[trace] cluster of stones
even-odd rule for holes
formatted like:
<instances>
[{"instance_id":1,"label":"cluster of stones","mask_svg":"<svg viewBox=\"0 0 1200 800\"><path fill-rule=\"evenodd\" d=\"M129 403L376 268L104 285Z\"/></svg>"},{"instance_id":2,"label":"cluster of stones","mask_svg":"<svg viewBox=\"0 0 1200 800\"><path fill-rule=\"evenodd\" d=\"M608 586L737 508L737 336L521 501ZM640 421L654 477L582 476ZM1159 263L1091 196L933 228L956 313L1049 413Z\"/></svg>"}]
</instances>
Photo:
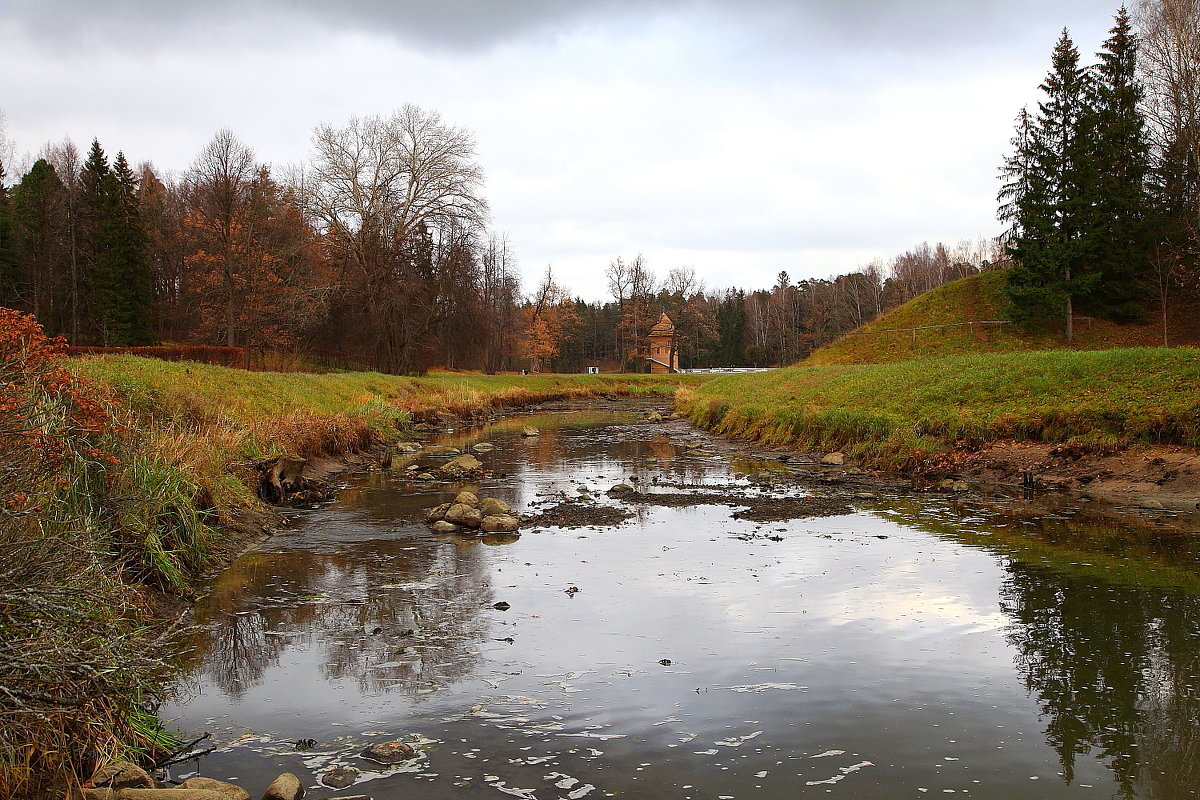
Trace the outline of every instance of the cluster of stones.
<instances>
[{"instance_id":1,"label":"cluster of stones","mask_svg":"<svg viewBox=\"0 0 1200 800\"><path fill-rule=\"evenodd\" d=\"M373 744L358 754L363 758L387 766L398 764L416 757L418 753L412 746L401 740ZM340 789L353 785L361 774L359 770L352 767L338 766L328 770L320 776L321 783L331 788Z\"/></svg>"},{"instance_id":2,"label":"cluster of stones","mask_svg":"<svg viewBox=\"0 0 1200 800\"><path fill-rule=\"evenodd\" d=\"M462 491L455 498L453 502L440 505L430 510L427 516L427 521L434 532L459 532L465 530L478 530L484 532L508 532L518 530L520 522L507 503L495 498L480 498L470 491Z\"/></svg>"},{"instance_id":3,"label":"cluster of stones","mask_svg":"<svg viewBox=\"0 0 1200 800\"><path fill-rule=\"evenodd\" d=\"M250 800L250 793L241 786L209 778L191 777L174 788L166 788L157 782L144 770L130 762L121 761L112 763L98 770L89 781L90 787L82 789L85 800ZM262 795L262 800L297 800L305 794L299 780L293 773L283 773L274 780Z\"/></svg>"}]
</instances>

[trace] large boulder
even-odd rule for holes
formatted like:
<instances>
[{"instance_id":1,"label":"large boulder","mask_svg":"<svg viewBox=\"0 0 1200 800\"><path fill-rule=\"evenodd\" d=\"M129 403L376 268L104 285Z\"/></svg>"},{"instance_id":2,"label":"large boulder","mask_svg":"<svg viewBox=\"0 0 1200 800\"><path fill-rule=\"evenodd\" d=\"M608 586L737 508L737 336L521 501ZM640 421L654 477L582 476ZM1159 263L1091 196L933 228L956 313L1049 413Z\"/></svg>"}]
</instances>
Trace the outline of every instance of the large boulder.
<instances>
[{"instance_id":1,"label":"large boulder","mask_svg":"<svg viewBox=\"0 0 1200 800\"><path fill-rule=\"evenodd\" d=\"M428 511L426 517L426 521L430 523L444 519L452 504L450 503L444 503L433 508Z\"/></svg>"},{"instance_id":2,"label":"large boulder","mask_svg":"<svg viewBox=\"0 0 1200 800\"><path fill-rule=\"evenodd\" d=\"M484 498L479 506L481 511L484 516L503 515L508 514L511 510L510 506L505 502L496 498Z\"/></svg>"},{"instance_id":3,"label":"large boulder","mask_svg":"<svg viewBox=\"0 0 1200 800\"><path fill-rule=\"evenodd\" d=\"M116 761L97 769L90 779L93 786L100 788L111 788L115 790L130 788L155 788L155 783L149 774L139 766L128 761Z\"/></svg>"},{"instance_id":4,"label":"large boulder","mask_svg":"<svg viewBox=\"0 0 1200 800\"><path fill-rule=\"evenodd\" d=\"M438 471L444 475L454 477L464 477L482 468L482 462L470 454L463 454L454 458L442 466Z\"/></svg>"},{"instance_id":5,"label":"large boulder","mask_svg":"<svg viewBox=\"0 0 1200 800\"><path fill-rule=\"evenodd\" d=\"M510 532L518 530L519 526L519 521L515 516L504 514L502 515L488 515L483 517L480 526L481 530L491 533L494 532Z\"/></svg>"},{"instance_id":6,"label":"large boulder","mask_svg":"<svg viewBox=\"0 0 1200 800\"><path fill-rule=\"evenodd\" d=\"M188 789L208 791L216 793L230 800L250 800L250 796L247 790L234 784L214 779L197 776L188 779L179 784L178 789Z\"/></svg>"},{"instance_id":7,"label":"large boulder","mask_svg":"<svg viewBox=\"0 0 1200 800\"><path fill-rule=\"evenodd\" d=\"M230 795L213 790L194 788L186 788L180 787L168 789L158 789L132 788L117 790L113 796L113 800L230 800Z\"/></svg>"},{"instance_id":8,"label":"large boulder","mask_svg":"<svg viewBox=\"0 0 1200 800\"><path fill-rule=\"evenodd\" d=\"M400 740L389 741L371 745L360 754L362 757L380 764L389 765L403 762L417 756L416 752L412 746Z\"/></svg>"},{"instance_id":9,"label":"large boulder","mask_svg":"<svg viewBox=\"0 0 1200 800\"><path fill-rule=\"evenodd\" d=\"M475 493L463 490L457 494L453 502L455 504L461 504L469 506L473 508L480 508L480 499Z\"/></svg>"},{"instance_id":10,"label":"large boulder","mask_svg":"<svg viewBox=\"0 0 1200 800\"><path fill-rule=\"evenodd\" d=\"M321 775L319 780L324 785L336 789L341 789L353 785L360 774L359 770L349 767L338 766L330 769Z\"/></svg>"},{"instance_id":11,"label":"large boulder","mask_svg":"<svg viewBox=\"0 0 1200 800\"><path fill-rule=\"evenodd\" d=\"M466 527L473 528L478 528L482 521L482 514L479 509L462 503L453 503L446 513L445 517L445 521Z\"/></svg>"},{"instance_id":12,"label":"large boulder","mask_svg":"<svg viewBox=\"0 0 1200 800\"><path fill-rule=\"evenodd\" d=\"M270 784L260 800L298 800L304 796L304 789L296 775L289 773L282 773Z\"/></svg>"}]
</instances>

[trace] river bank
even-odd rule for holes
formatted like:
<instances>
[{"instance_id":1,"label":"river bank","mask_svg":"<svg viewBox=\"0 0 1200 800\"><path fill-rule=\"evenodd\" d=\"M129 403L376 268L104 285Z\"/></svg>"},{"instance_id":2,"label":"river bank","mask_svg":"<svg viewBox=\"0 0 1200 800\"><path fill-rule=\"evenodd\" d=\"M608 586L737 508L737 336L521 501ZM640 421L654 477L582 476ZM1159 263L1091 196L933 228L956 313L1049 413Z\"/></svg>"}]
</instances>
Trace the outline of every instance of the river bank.
<instances>
[{"instance_id":1,"label":"river bank","mask_svg":"<svg viewBox=\"0 0 1200 800\"><path fill-rule=\"evenodd\" d=\"M341 469L387 458L386 447L426 420L454 419L557 398L671 392L678 383L649 377L432 375L421 380L378 375L278 375L134 358L64 359L61 345L46 338L32 318L13 312L0 328L0 476L0 574L24 591L6 605L0 649L0 795L56 798L77 791L97 765L127 758L154 759L179 745L153 715L171 671L162 659L163 645L206 575L218 570L274 525L275 518L262 499L264 481L282 461L309 465L308 484Z\"/></svg>"},{"instance_id":2,"label":"river bank","mask_svg":"<svg viewBox=\"0 0 1200 800\"><path fill-rule=\"evenodd\" d=\"M1129 369L1147 371L1158 384L1133 381L1139 392L1112 391L1109 401L1072 394L1094 367L1071 366L1077 380L1045 388L1061 409L1076 404L1072 416L1032 402L1025 417L1013 417L1011 393L996 400L987 426L961 409L986 410L978 380L884 397L878 374L854 390L855 374L835 367L814 383L787 370L702 384L705 378L435 375L423 380L374 375L284 376L126 358L76 362L75 376L105 397L110 420L78 440L81 469L66 495L49 482L26 504L34 515L6 518L6 524L52 516L66 529L91 531L88 562L61 565L62 570L104 586L102 607L113 609L111 635L77 644L91 651L105 641L98 675L137 652L148 657L137 678L122 688L93 690L102 700L124 691L97 716L90 710L67 712L92 739L72 734L63 759L30 762L19 734L4 737L4 778L9 786L78 786L96 762L173 747L152 717L163 670L152 643L162 628L147 623L173 616L195 598L195 587L267 533L279 533L278 518L260 499L265 479L285 459L293 465L301 499L326 497L338 472L384 467L398 456L389 445L418 432L437 437L450 427L549 401L625 405L633 398L655 398L660 405L684 382L674 402L686 419L644 422L668 438L695 443L711 454L779 465L751 483L827 487L831 515L873 496L929 495L1037 516L1068 504L1072 519L1128 521L1170 530L1193 531L1196 482L1195 450L1139 442L1136 431L1187 438L1189 406L1179 404L1194 366L1186 354L1167 369L1159 355L1119 355ZM820 409L809 385L850 387L858 398L849 406ZM785 520L806 516L812 507L786 504L746 511ZM540 511L545 522L577 514L581 507L562 504ZM1015 427L1039 441L997 441L991 438ZM635 487L630 506L669 502ZM714 491L726 506L746 497L731 485ZM10 639L14 675L23 675L19 654L28 642ZM957 424L937 416L951 399L960 404ZM56 636L67 637L81 622L69 614ZM736 438L710 437L689 427L692 422ZM902 364L890 379L911 378L914 370ZM51 591L76 582L49 576ZM1150 401L1165 386L1174 393L1156 405ZM1095 430L1081 427L1089 418L1105 421ZM40 686L57 693L62 685L50 680ZM708 504L680 497L680 506Z\"/></svg>"},{"instance_id":3,"label":"river bank","mask_svg":"<svg viewBox=\"0 0 1200 800\"><path fill-rule=\"evenodd\" d=\"M753 448L615 401L428 432L393 467L345 476L336 503L280 511L288 523L216 578L200 601L179 697L161 713L188 734L212 732L211 754L172 769L174 781L199 773L233 781L256 793L283 769L296 775L312 797L525 797L791 795L844 781L866 799L945 789L1019 797L1064 797L1117 779L1130 797L1157 797L1141 776L1175 762L1155 720L1188 713L1190 694L1155 688L1192 662L1187 638L1156 644L1161 620L1195 616L1197 544L1147 517L1145 534L1100 523L1095 506L1064 494L942 489L787 450ZM426 513L467 490L504 500L526 519L518 536L431 533ZM478 453L484 468L467 482L414 479L455 458L453 450ZM413 750L404 763L382 767L362 754L379 742L400 742ZM1076 738L1065 744L1055 736L1066 720L1078 720ZM1194 764L1167 772L1180 787L1192 779ZM1054 661L1059 645L1076 654L1067 664ZM1055 694L1062 682L1088 691Z\"/></svg>"}]
</instances>

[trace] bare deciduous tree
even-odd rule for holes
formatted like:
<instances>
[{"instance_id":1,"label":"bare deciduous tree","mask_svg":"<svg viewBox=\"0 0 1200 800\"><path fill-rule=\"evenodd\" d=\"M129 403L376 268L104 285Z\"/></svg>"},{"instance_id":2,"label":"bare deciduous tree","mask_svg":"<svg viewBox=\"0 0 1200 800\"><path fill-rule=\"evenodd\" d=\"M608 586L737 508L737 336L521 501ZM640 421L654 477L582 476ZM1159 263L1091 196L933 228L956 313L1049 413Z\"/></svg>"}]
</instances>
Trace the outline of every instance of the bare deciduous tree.
<instances>
[{"instance_id":1,"label":"bare deciduous tree","mask_svg":"<svg viewBox=\"0 0 1200 800\"><path fill-rule=\"evenodd\" d=\"M309 215L324 235L334 261L341 266L342 289L359 315L358 349L376 366L395 373L422 369L422 348L438 307L438 270L431 253L438 239L449 231L480 229L487 217L487 205L482 196L483 171L476 161L474 139L467 131L444 124L439 114L407 104L390 115L352 118L344 128L321 124L313 134L314 159L301 180L301 190Z\"/></svg>"}]
</instances>

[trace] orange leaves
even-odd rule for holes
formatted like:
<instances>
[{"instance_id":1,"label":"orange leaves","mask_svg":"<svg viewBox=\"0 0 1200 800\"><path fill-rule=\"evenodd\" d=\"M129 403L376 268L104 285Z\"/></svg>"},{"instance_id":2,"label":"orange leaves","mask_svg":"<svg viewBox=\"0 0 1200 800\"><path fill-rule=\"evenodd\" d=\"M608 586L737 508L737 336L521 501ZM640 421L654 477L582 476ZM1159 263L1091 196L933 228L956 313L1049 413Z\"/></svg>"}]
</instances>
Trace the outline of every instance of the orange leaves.
<instances>
[{"instance_id":1,"label":"orange leaves","mask_svg":"<svg viewBox=\"0 0 1200 800\"><path fill-rule=\"evenodd\" d=\"M0 307L0 471L11 476L0 489L0 505L11 510L25 506L31 493L38 493L41 484L53 490L56 475L71 458L78 457L106 464L117 464L115 457L97 447L90 439L97 434L118 429L101 398L98 386L77 377L64 368L65 345L61 338L52 339L46 336L32 316Z\"/></svg>"}]
</instances>

